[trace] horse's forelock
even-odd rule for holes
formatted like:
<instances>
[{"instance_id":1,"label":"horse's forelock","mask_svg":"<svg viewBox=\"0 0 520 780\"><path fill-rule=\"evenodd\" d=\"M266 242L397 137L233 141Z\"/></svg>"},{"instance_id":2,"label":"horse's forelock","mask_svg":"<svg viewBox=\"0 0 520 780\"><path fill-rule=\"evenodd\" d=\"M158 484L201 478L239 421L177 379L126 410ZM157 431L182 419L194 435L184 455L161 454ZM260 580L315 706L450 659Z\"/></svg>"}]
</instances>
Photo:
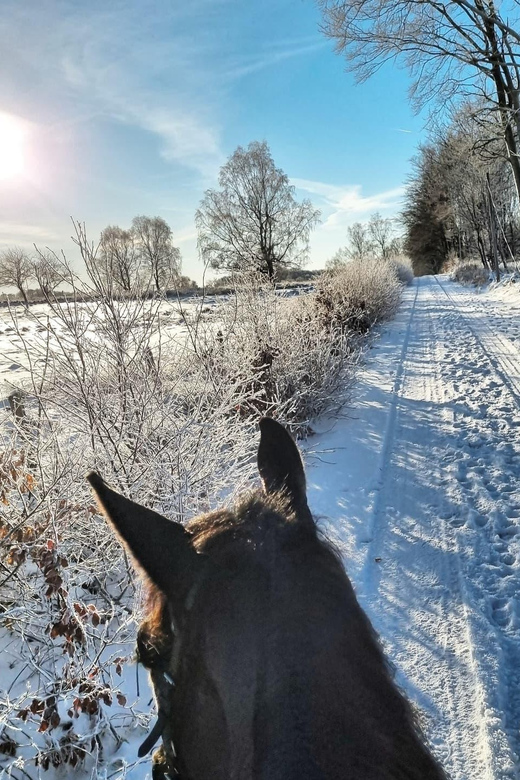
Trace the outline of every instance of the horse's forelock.
<instances>
[{"instance_id":1,"label":"horse's forelock","mask_svg":"<svg viewBox=\"0 0 520 780\"><path fill-rule=\"evenodd\" d=\"M202 515L195 518L188 523L187 528L193 535L193 545L200 550L208 542L212 540L225 542L255 533L259 535L272 529L298 525L299 519L287 495L281 492L268 495L254 490L233 507L227 510L220 510ZM308 531L308 526L301 526Z\"/></svg>"}]
</instances>

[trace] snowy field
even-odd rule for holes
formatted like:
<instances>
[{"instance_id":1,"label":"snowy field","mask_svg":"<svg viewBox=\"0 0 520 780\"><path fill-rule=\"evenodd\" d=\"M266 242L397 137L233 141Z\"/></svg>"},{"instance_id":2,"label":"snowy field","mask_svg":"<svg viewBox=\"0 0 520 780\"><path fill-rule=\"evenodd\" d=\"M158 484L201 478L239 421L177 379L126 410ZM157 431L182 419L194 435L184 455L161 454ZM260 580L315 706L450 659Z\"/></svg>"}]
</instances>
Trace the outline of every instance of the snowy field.
<instances>
[{"instance_id":1,"label":"snowy field","mask_svg":"<svg viewBox=\"0 0 520 780\"><path fill-rule=\"evenodd\" d=\"M11 311L5 306L0 308L0 404L7 402L7 398L13 387L24 386L31 387L29 365L16 333L13 317L17 320L21 333L28 341L42 343L46 335L44 324L49 311L46 303L30 305L31 318L24 317L24 308L20 305L14 306ZM203 312L200 316L200 299L194 298L161 302L158 306L158 315L160 322L160 335L166 346L172 341L180 344L186 341L188 328L186 322L191 322L197 314L205 322L210 320L213 313L224 300L225 296L208 296L203 305ZM65 330L57 320L54 326L58 335Z\"/></svg>"},{"instance_id":2,"label":"snowy field","mask_svg":"<svg viewBox=\"0 0 520 780\"><path fill-rule=\"evenodd\" d=\"M518 318L520 300L513 285L482 293L457 285L442 276L421 278L404 291L404 301L394 321L383 327L374 341L342 417L315 421L316 433L305 443L310 505L324 531L340 549L361 602L373 622L396 669L397 680L420 710L422 723L435 752L453 780L503 780L520 776L520 327ZM134 667L128 665L117 682L124 700L120 717L128 720L127 740L94 775L77 770L77 776L141 779L150 777L148 759L136 763L137 747L146 734L149 693L142 673L138 698ZM4 400L12 377L23 373L23 360L10 341L8 313L0 310L0 364ZM24 675L3 627L0 688L2 698L17 675ZM182 321L169 305L163 318L182 331ZM0 760L0 777L38 777L14 769L2 771ZM132 637L123 636L119 655L126 653Z\"/></svg>"}]
</instances>

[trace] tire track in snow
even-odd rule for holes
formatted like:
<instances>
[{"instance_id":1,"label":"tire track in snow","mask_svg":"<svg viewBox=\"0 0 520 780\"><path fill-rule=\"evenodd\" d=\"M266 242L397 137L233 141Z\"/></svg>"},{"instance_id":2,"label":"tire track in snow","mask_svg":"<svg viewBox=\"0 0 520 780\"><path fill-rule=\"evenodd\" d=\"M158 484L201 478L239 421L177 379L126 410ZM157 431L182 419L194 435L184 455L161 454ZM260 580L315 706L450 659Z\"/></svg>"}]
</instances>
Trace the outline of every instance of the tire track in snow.
<instances>
[{"instance_id":1,"label":"tire track in snow","mask_svg":"<svg viewBox=\"0 0 520 780\"><path fill-rule=\"evenodd\" d=\"M382 451L383 465L373 508L371 541L367 548L362 576L362 602L387 645L387 651L399 670L398 682L430 717L426 728L435 750L455 780L501 780L508 775L494 775L494 755L487 720L483 717L484 699L478 668L474 664L471 632L459 584L457 553L445 518L441 517L441 457L445 443L445 434L437 433L441 386L437 363L437 341L432 329L431 313L428 309L428 285L419 280L416 285L414 301L389 403L390 408Z\"/></svg>"},{"instance_id":2,"label":"tire track in snow","mask_svg":"<svg viewBox=\"0 0 520 780\"><path fill-rule=\"evenodd\" d=\"M451 406L453 429L458 428L458 451L448 464L451 471L449 486L452 509L448 511L460 553L462 589L471 608L472 622L476 624L476 636L490 635L497 648L493 657L489 657L489 648L475 643L475 654L487 680L488 700L492 703L494 731L506 733L517 774L520 745L520 615L518 599L518 565L520 561L520 503L513 497L520 492L518 448L520 383L519 378L520 356L515 346L501 334L495 334L482 314L478 296L462 292L463 306L437 278L439 308L448 303L445 320L448 331L458 336L458 342L446 339L445 381L453 385L455 397ZM454 367L465 359L472 370L465 379ZM492 403L481 403L486 396ZM475 313L470 310L472 296ZM474 381L475 371L480 383Z\"/></svg>"},{"instance_id":3,"label":"tire track in snow","mask_svg":"<svg viewBox=\"0 0 520 780\"><path fill-rule=\"evenodd\" d=\"M498 746L501 753L508 752L503 738L495 739L489 726L489 721L484 714L489 705L489 701L484 682L484 674L475 659L475 647L478 643L478 628L474 623L466 598L462 575L458 540L449 523L451 514L440 499L438 517L443 551L442 562L445 587L443 591L443 606L444 618L441 625L445 650L452 660L451 671L457 678L448 678L447 684L453 686L449 693L452 723L472 723L470 742L465 749L471 751L472 763L468 766L463 751L453 751L451 763L454 771L461 777L480 776L488 778L502 777L502 773L497 775L495 756ZM429 356L432 362L433 372L426 397L432 400L435 416L439 417L439 443L453 437L453 417L451 407L447 402L445 384L442 377L443 355L443 340L439 328L438 308L436 305L427 318L428 330ZM435 452L434 481L442 492L444 483L442 443ZM465 657L465 664L462 668L456 660L462 653ZM463 693L471 688L472 697L469 701ZM511 767L511 762L506 759L506 773ZM451 733L449 738L451 743L458 737ZM457 605L456 615L452 615L454 605Z\"/></svg>"},{"instance_id":4,"label":"tire track in snow","mask_svg":"<svg viewBox=\"0 0 520 780\"><path fill-rule=\"evenodd\" d=\"M516 346L501 333L491 328L480 311L472 324L473 317L464 311L463 306L459 305L437 277L433 277L459 316L464 322L473 335L504 385L508 388L514 400L516 406L520 411L520 354ZM468 292L464 289L463 293L467 296Z\"/></svg>"},{"instance_id":5,"label":"tire track in snow","mask_svg":"<svg viewBox=\"0 0 520 780\"><path fill-rule=\"evenodd\" d=\"M395 433L399 396L402 385L406 358L410 339L411 329L417 302L419 289L417 285L415 292L404 336L391 393L390 407L381 449L378 468L380 476L375 487L376 493L372 513L367 528L366 544L370 544L372 542L378 520L381 514L381 502L382 488L385 482L390 460L390 455Z\"/></svg>"}]
</instances>

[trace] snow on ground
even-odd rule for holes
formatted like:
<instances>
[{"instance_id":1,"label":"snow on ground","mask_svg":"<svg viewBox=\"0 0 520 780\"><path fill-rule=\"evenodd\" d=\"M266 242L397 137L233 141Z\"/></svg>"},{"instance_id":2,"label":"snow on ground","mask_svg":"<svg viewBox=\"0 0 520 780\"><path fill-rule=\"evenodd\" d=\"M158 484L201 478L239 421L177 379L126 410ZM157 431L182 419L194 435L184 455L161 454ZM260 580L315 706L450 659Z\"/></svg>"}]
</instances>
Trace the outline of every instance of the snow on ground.
<instances>
[{"instance_id":1,"label":"snow on ground","mask_svg":"<svg viewBox=\"0 0 520 780\"><path fill-rule=\"evenodd\" d=\"M381 334L353 392L355 401L345 417L331 428L323 420L320 434L309 442L310 503L325 532L339 545L362 604L372 620L397 671L397 680L424 715L423 725L434 748L453 780L502 780L519 776L520 740L520 345L517 340L518 327L507 292L497 290L490 296L459 286L442 277L423 277L407 290L399 315Z\"/></svg>"},{"instance_id":2,"label":"snow on ground","mask_svg":"<svg viewBox=\"0 0 520 780\"><path fill-rule=\"evenodd\" d=\"M52 315L46 303L30 305L30 317L26 316L24 308L20 305L13 306L11 310L5 306L0 308L0 405L5 402L13 387L31 387L27 356L16 334L17 327L28 343L42 344L47 334L46 327L47 318L51 315L51 323L57 337L63 335L64 329L58 318ZM202 303L200 298L186 298L181 300L165 301L159 304L160 329L154 336L151 346L155 349L159 337L165 347L170 340L180 344L186 341L188 330L186 322L191 323L198 317L203 322L211 321L212 316L220 304L225 300L224 296L207 296ZM79 304L79 308L92 309L96 304ZM45 348L40 348L38 354L45 353Z\"/></svg>"},{"instance_id":3,"label":"snow on ground","mask_svg":"<svg viewBox=\"0 0 520 780\"><path fill-rule=\"evenodd\" d=\"M319 431L306 445L310 503L325 533L339 546L360 600L382 638L387 653L396 668L397 680L419 709L423 727L452 780L502 780L519 777L520 765L520 426L520 299L511 288L502 287L485 294L459 286L443 277L422 277L406 290L399 314L377 337L352 392L353 401L340 420L320 420L314 427ZM106 777L121 777L117 762L133 764L143 733L141 728L112 758ZM7 379L19 371L16 351L2 339L1 369ZM142 780L150 764L140 762L124 776ZM5 312L0 312L0 335L8 336L9 321ZM134 695L133 671L128 671L129 696Z\"/></svg>"}]
</instances>

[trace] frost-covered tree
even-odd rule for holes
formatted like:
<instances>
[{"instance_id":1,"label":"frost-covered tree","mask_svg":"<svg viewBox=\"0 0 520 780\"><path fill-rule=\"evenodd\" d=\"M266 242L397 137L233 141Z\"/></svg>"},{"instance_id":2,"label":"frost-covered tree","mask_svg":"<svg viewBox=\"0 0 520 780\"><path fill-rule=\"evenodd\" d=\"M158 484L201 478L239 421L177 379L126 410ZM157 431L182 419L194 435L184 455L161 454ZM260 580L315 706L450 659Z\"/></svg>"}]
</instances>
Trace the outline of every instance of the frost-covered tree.
<instances>
[{"instance_id":1,"label":"frost-covered tree","mask_svg":"<svg viewBox=\"0 0 520 780\"><path fill-rule=\"evenodd\" d=\"M137 281L139 270L139 261L135 238L133 231L123 229L117 226L109 226L102 231L96 261L102 271L113 280L117 288L128 293L134 288Z\"/></svg>"},{"instance_id":2,"label":"frost-covered tree","mask_svg":"<svg viewBox=\"0 0 520 780\"><path fill-rule=\"evenodd\" d=\"M181 257L180 250L173 243L173 234L170 227L162 217L136 216L132 222L132 234L143 274L148 275L157 292L163 291L169 286L173 284L181 272Z\"/></svg>"},{"instance_id":3,"label":"frost-covered tree","mask_svg":"<svg viewBox=\"0 0 520 780\"><path fill-rule=\"evenodd\" d=\"M63 269L62 264L54 252L47 250L41 250L37 249L37 255L33 262L33 274L44 297L48 298L58 286L63 279Z\"/></svg>"},{"instance_id":4,"label":"frost-covered tree","mask_svg":"<svg viewBox=\"0 0 520 780\"><path fill-rule=\"evenodd\" d=\"M26 305L28 305L27 290L27 284L34 274L31 255L24 249L20 247L14 247L4 250L0 255L0 286L12 286L17 288L21 295Z\"/></svg>"},{"instance_id":5,"label":"frost-covered tree","mask_svg":"<svg viewBox=\"0 0 520 780\"><path fill-rule=\"evenodd\" d=\"M358 259L362 260L370 257L373 251L373 243L369 234L369 226L365 223L357 222L347 227L347 235L349 243L348 250L349 256L353 259Z\"/></svg>"},{"instance_id":6,"label":"frost-covered tree","mask_svg":"<svg viewBox=\"0 0 520 780\"><path fill-rule=\"evenodd\" d=\"M381 213L377 212L371 215L370 220L367 226L368 235L370 235L372 251L374 255L382 259L387 259L400 253L400 242L398 238L395 234L394 224L394 220L382 217Z\"/></svg>"},{"instance_id":7,"label":"frost-covered tree","mask_svg":"<svg viewBox=\"0 0 520 780\"><path fill-rule=\"evenodd\" d=\"M432 135L429 143L419 148L407 190L403 219L406 229L406 249L412 259L416 271L438 272L450 253L462 259L479 259L485 268L489 267L491 257L496 251L506 264L511 257L518 243L519 229L517 215L518 205L512 172L503 154L503 148L498 138L493 137L493 127L484 126L466 111L465 122L457 113L448 126Z\"/></svg>"},{"instance_id":8,"label":"frost-covered tree","mask_svg":"<svg viewBox=\"0 0 520 780\"><path fill-rule=\"evenodd\" d=\"M309 199L298 203L295 197L295 191L286 174L276 167L267 143L253 142L245 149L239 146L219 172L219 190L207 190L196 214L199 246L203 259L216 269L229 272L256 270L273 279L278 268L290 266L299 267L306 261L310 233L319 221L320 212L314 209Z\"/></svg>"}]
</instances>

